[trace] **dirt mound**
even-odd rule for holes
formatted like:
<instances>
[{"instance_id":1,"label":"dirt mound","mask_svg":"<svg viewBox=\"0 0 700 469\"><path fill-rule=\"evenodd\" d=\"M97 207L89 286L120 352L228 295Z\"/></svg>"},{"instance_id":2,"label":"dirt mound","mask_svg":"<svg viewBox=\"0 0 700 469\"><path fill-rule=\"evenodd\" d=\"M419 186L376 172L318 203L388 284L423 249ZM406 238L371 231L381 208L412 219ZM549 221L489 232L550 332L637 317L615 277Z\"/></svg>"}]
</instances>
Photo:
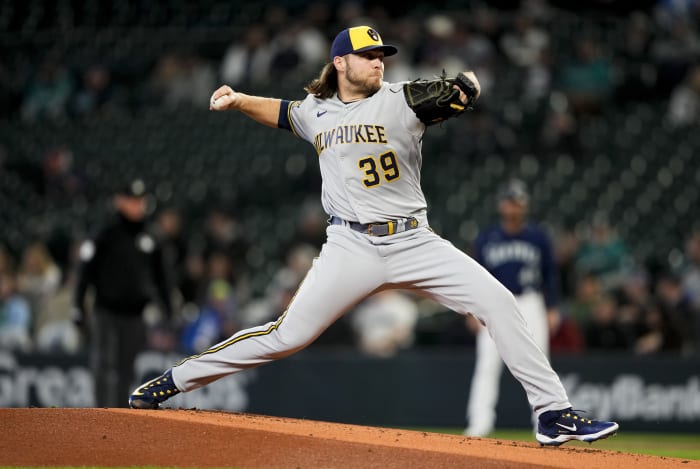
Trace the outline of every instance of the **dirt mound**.
<instances>
[{"instance_id":1,"label":"dirt mound","mask_svg":"<svg viewBox=\"0 0 700 469\"><path fill-rule=\"evenodd\" d=\"M463 437L421 432L242 414L186 410L141 411L122 409L0 409L3 435L0 439L0 466L174 466L266 468L396 468L483 467L579 467L594 468L627 467L644 468L700 467L697 461L626 454L585 448L541 448L538 444Z\"/></svg>"}]
</instances>

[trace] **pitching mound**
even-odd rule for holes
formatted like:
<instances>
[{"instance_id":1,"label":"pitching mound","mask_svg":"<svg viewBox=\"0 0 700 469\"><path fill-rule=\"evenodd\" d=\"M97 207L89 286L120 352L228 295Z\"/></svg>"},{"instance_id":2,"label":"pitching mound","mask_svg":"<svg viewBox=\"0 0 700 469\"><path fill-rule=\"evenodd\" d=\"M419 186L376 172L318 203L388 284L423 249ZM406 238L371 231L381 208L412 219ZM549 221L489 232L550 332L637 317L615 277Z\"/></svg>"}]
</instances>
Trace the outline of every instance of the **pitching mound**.
<instances>
[{"instance_id":1,"label":"pitching mound","mask_svg":"<svg viewBox=\"0 0 700 469\"><path fill-rule=\"evenodd\" d=\"M677 467L698 467L695 461L627 454L583 448L540 448L538 444L475 438L410 431L251 415L203 411L172 410L142 411L122 409L35 409L0 409L3 436L0 440L0 465L8 466L175 466L269 468L362 468L519 467L576 467L595 468L628 467L655 469Z\"/></svg>"}]
</instances>

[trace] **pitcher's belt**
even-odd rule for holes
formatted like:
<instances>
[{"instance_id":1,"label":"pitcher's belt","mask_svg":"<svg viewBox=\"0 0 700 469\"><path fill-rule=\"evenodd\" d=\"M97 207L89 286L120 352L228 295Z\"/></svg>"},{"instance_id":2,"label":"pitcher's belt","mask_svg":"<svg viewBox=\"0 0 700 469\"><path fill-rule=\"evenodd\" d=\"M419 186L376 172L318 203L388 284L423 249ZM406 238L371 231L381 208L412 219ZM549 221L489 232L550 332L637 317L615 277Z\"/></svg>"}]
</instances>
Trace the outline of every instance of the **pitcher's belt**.
<instances>
[{"instance_id":1,"label":"pitcher's belt","mask_svg":"<svg viewBox=\"0 0 700 469\"><path fill-rule=\"evenodd\" d=\"M418 220L413 217L382 222L363 224L358 222L348 221L332 215L330 220L330 224L335 225L345 225L356 231L373 236L387 236L418 228L419 224Z\"/></svg>"}]
</instances>

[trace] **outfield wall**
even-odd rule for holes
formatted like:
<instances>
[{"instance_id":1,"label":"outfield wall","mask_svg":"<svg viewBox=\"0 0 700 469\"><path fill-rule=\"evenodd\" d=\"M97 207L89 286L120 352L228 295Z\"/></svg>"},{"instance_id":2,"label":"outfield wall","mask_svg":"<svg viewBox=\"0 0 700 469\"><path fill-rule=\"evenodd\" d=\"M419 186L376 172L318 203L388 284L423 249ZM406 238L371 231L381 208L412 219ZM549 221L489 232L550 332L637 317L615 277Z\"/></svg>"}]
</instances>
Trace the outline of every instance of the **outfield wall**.
<instances>
[{"instance_id":1,"label":"outfield wall","mask_svg":"<svg viewBox=\"0 0 700 469\"><path fill-rule=\"evenodd\" d=\"M459 427L464 425L464 412L474 359L473 353L462 349L411 351L392 359L376 359L361 355L355 351L315 348L280 361L221 380L194 392L180 395L171 400L173 406L217 409L370 425L434 427ZM553 362L576 408L588 410L593 417L616 419L627 430L700 432L700 358L611 356L555 357ZM95 405L93 380L86 356L26 355L0 351L0 407L90 407ZM497 425L502 428L529 427L528 405L523 390L507 371L502 376ZM136 360L135 367L142 380L153 376L182 357L176 354L146 351Z\"/></svg>"}]
</instances>

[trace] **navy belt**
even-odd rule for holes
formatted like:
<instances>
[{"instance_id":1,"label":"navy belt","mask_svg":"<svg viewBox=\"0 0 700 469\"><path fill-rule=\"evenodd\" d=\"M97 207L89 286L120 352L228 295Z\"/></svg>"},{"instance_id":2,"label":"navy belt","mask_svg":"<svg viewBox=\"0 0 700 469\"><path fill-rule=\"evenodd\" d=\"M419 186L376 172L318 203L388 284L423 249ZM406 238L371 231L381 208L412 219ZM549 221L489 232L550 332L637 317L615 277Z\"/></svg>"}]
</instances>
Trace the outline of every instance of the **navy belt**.
<instances>
[{"instance_id":1,"label":"navy belt","mask_svg":"<svg viewBox=\"0 0 700 469\"><path fill-rule=\"evenodd\" d=\"M347 221L333 215L330 219L330 225L344 225L349 227L355 231L372 236L387 236L418 228L419 224L418 220L416 218L412 217L384 222L362 224L358 222Z\"/></svg>"}]
</instances>

